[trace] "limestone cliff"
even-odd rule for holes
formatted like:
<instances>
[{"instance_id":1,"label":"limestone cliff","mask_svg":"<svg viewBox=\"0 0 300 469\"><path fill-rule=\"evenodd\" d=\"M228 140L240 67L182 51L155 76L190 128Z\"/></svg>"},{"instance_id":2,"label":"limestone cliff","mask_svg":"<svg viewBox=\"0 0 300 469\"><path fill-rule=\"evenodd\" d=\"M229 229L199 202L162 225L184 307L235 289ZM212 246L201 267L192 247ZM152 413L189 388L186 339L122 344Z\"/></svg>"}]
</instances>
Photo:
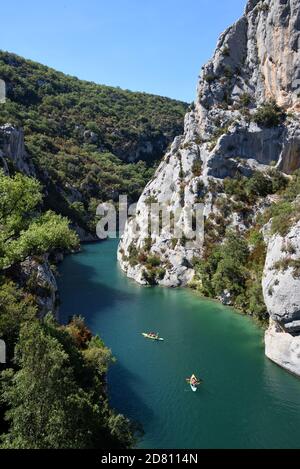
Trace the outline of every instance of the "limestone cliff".
<instances>
[{"instance_id":1,"label":"limestone cliff","mask_svg":"<svg viewBox=\"0 0 300 469\"><path fill-rule=\"evenodd\" d=\"M0 127L0 164L3 168L5 173L8 174L9 172L9 165L11 165L17 170L29 176L35 176L36 174L34 166L30 158L25 149L24 141L24 137L23 130L12 126L10 124L6 124Z\"/></svg>"},{"instance_id":2,"label":"limestone cliff","mask_svg":"<svg viewBox=\"0 0 300 469\"><path fill-rule=\"evenodd\" d=\"M174 287L188 284L194 277L193 259L203 254L202 244L194 245L192 249L184 239L177 242L172 233L163 227L149 234L147 224L151 202L159 202L167 206L171 219L177 208L186 209L202 201L206 220L220 218L221 212L220 206L228 202L224 193L224 178L235 178L237 174L247 178L257 171L266 173L272 166L289 175L300 166L300 130L299 121L300 113L300 0L249 0L243 17L221 35L213 58L203 67L197 89L197 98L185 118L184 134L176 139L158 168L154 177L147 185L137 205L135 215L128 222L120 243L118 257L121 266L128 276L142 284L153 283ZM251 216L246 217L238 210L231 208L222 224L238 228L241 233L255 223L256 215L273 201L261 198L251 209ZM160 265L150 277L145 266L145 258ZM186 229L185 217L183 212L182 222Z\"/></svg>"},{"instance_id":3,"label":"limestone cliff","mask_svg":"<svg viewBox=\"0 0 300 469\"><path fill-rule=\"evenodd\" d=\"M266 355L276 363L286 368L293 373L300 375L300 221L292 227L286 236L274 235L269 241L263 280L263 288L265 301L271 319L270 326L265 335Z\"/></svg>"},{"instance_id":4,"label":"limestone cliff","mask_svg":"<svg viewBox=\"0 0 300 469\"><path fill-rule=\"evenodd\" d=\"M58 300L57 302L58 289L56 280L49 262L48 255L45 255L41 258L28 257L20 266L20 273L18 279L18 283L26 288L26 290L35 296L38 309L38 316L43 317L50 313L52 313L56 318L58 314Z\"/></svg>"}]
</instances>

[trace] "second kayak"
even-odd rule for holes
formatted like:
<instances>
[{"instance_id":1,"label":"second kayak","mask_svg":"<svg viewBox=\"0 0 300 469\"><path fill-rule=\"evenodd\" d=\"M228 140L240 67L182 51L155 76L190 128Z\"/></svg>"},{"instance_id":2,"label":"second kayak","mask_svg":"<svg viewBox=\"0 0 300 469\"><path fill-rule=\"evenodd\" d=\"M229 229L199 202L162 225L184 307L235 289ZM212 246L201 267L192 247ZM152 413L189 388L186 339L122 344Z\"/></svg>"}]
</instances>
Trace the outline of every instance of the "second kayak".
<instances>
[{"instance_id":1,"label":"second kayak","mask_svg":"<svg viewBox=\"0 0 300 469\"><path fill-rule=\"evenodd\" d=\"M148 333L142 333L142 335L146 338L157 341L164 341L164 339L159 337L159 335L158 334Z\"/></svg>"},{"instance_id":2,"label":"second kayak","mask_svg":"<svg viewBox=\"0 0 300 469\"><path fill-rule=\"evenodd\" d=\"M201 380L199 380L194 373L191 377L186 380L190 385L192 391L195 392L197 391L198 387L201 383Z\"/></svg>"}]
</instances>

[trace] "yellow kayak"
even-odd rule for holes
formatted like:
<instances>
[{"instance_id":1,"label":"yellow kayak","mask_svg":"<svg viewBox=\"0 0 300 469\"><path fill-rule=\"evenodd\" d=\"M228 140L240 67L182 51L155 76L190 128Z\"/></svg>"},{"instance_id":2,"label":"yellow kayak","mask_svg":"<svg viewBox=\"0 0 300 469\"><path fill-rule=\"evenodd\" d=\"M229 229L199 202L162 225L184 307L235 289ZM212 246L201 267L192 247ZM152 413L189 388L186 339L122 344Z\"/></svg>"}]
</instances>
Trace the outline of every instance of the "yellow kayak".
<instances>
[{"instance_id":1,"label":"yellow kayak","mask_svg":"<svg viewBox=\"0 0 300 469\"><path fill-rule=\"evenodd\" d=\"M160 341L164 341L164 339L159 337L158 335L154 335L146 333L142 333L142 335L146 338L150 339L151 340Z\"/></svg>"}]
</instances>

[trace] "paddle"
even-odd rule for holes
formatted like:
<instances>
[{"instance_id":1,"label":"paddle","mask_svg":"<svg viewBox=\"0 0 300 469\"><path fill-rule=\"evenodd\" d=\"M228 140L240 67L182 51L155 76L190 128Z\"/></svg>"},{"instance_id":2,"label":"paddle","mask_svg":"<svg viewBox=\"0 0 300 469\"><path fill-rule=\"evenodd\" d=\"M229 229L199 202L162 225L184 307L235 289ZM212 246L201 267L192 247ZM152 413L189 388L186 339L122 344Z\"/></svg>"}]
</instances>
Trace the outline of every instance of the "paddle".
<instances>
[{"instance_id":1,"label":"paddle","mask_svg":"<svg viewBox=\"0 0 300 469\"><path fill-rule=\"evenodd\" d=\"M199 385L203 383L203 380L199 380L195 383L191 383L191 378L186 378L187 383L189 384L193 384L195 386Z\"/></svg>"}]
</instances>

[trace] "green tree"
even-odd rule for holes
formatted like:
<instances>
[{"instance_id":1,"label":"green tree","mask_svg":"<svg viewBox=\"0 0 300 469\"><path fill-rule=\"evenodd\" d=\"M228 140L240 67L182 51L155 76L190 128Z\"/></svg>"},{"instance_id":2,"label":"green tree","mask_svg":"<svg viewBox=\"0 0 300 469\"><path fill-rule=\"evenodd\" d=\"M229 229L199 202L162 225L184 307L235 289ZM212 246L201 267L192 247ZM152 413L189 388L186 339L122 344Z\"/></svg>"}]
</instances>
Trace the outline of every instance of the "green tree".
<instances>
[{"instance_id":1,"label":"green tree","mask_svg":"<svg viewBox=\"0 0 300 469\"><path fill-rule=\"evenodd\" d=\"M256 171L251 178L247 179L245 187L247 193L250 197L257 196L264 197L273 192L273 189L272 180L264 175L264 174L258 171Z\"/></svg>"},{"instance_id":2,"label":"green tree","mask_svg":"<svg viewBox=\"0 0 300 469\"><path fill-rule=\"evenodd\" d=\"M2 436L2 448L32 448L36 449L47 448L129 448L133 442L131 427L127 419L114 413L109 407L105 387L105 373L112 355L96 337L85 344L86 350L81 351L69 330L56 324L50 315L43 322L35 321L24 323L21 328L19 343L16 348L15 362L18 368L16 372L9 370L2 372L2 402L8 407L6 418L10 424L9 431ZM83 328L79 321L75 321L75 327Z\"/></svg>"},{"instance_id":3,"label":"green tree","mask_svg":"<svg viewBox=\"0 0 300 469\"><path fill-rule=\"evenodd\" d=\"M7 358L8 364L12 360L14 352L14 348L18 338L20 329L22 323L33 320L36 314L36 307L32 297L21 290L11 281L6 282L4 281L0 287L0 337L5 341L7 349Z\"/></svg>"},{"instance_id":4,"label":"green tree","mask_svg":"<svg viewBox=\"0 0 300 469\"><path fill-rule=\"evenodd\" d=\"M39 216L38 208L42 200L41 189L39 182L33 179L17 173L14 177L5 176L1 170L0 173L0 269L6 269L23 260L30 255L37 254L43 254L58 248L63 249L75 248L78 244L78 239L75 233L70 230L68 224L68 220L50 211Z\"/></svg>"},{"instance_id":5,"label":"green tree","mask_svg":"<svg viewBox=\"0 0 300 469\"><path fill-rule=\"evenodd\" d=\"M254 120L258 125L266 127L275 127L279 125L282 121L284 119L285 115L284 111L279 107L275 101L270 101L260 106L257 110L254 115Z\"/></svg>"},{"instance_id":6,"label":"green tree","mask_svg":"<svg viewBox=\"0 0 300 469\"><path fill-rule=\"evenodd\" d=\"M249 255L249 251L247 243L240 235L232 231L228 231L224 243L216 247L208 258L204 260L200 260L196 265L196 269L201 280L203 294L214 297L222 294L224 290L228 290L234 298L241 294L244 290L247 277L247 270L245 267Z\"/></svg>"},{"instance_id":7,"label":"green tree","mask_svg":"<svg viewBox=\"0 0 300 469\"><path fill-rule=\"evenodd\" d=\"M231 292L232 295L236 296L242 292L244 288L247 275L247 270L244 268L249 255L249 250L246 241L239 235L233 232L229 232L222 247L219 260L216 271L212 278L212 285L216 294L219 295L226 289Z\"/></svg>"}]
</instances>

